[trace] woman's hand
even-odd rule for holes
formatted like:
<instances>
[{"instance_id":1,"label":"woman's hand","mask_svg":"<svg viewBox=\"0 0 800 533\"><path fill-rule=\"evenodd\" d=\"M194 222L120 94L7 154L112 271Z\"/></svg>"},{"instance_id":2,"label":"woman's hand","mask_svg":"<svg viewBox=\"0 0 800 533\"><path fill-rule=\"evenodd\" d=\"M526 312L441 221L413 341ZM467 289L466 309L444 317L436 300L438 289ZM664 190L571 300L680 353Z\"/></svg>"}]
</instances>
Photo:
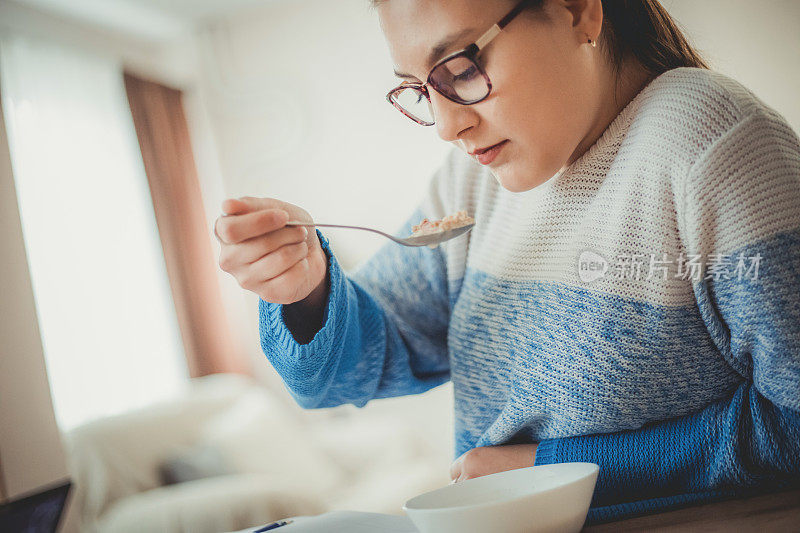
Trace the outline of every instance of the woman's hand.
<instances>
[{"instance_id":1,"label":"woman's hand","mask_svg":"<svg viewBox=\"0 0 800 533\"><path fill-rule=\"evenodd\" d=\"M257 294L265 301L280 304L289 304L303 300L324 283L327 272L327 259L314 229L303 227L285 227L288 220L313 223L311 216L302 208L276 199L246 197L225 200L222 205L222 211L228 215L218 218L215 224L215 232L221 245L219 263L221 268L235 277L240 286Z\"/></svg>"},{"instance_id":2,"label":"woman's hand","mask_svg":"<svg viewBox=\"0 0 800 533\"><path fill-rule=\"evenodd\" d=\"M498 472L533 466L535 460L536 444L521 444L517 445L503 445L474 448L466 452L453 462L450 468L450 476L453 483Z\"/></svg>"}]
</instances>

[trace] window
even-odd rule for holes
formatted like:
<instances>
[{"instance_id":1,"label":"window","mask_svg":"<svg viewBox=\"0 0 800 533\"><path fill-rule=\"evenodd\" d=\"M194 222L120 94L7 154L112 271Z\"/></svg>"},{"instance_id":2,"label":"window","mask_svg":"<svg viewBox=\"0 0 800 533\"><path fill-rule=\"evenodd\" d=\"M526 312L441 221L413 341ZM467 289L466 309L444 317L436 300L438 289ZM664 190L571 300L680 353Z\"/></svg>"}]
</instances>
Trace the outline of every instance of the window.
<instances>
[{"instance_id":1,"label":"window","mask_svg":"<svg viewBox=\"0 0 800 533\"><path fill-rule=\"evenodd\" d=\"M57 419L63 431L97 417L119 413L176 394L188 381L185 360L146 177L123 84L121 68L114 60L26 38L6 36L0 44L0 83L15 180L42 339Z\"/></svg>"}]
</instances>

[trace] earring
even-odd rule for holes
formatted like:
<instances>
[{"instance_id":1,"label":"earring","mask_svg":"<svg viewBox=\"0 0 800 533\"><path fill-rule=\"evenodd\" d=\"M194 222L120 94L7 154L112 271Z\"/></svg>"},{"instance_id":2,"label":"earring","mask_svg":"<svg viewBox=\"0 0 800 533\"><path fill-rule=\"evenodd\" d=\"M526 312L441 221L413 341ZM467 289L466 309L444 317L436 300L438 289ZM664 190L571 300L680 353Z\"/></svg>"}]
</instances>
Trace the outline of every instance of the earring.
<instances>
[{"instance_id":1,"label":"earring","mask_svg":"<svg viewBox=\"0 0 800 533\"><path fill-rule=\"evenodd\" d=\"M588 40L589 45L590 43L592 47L596 47L596 41L595 41L590 38Z\"/></svg>"}]
</instances>

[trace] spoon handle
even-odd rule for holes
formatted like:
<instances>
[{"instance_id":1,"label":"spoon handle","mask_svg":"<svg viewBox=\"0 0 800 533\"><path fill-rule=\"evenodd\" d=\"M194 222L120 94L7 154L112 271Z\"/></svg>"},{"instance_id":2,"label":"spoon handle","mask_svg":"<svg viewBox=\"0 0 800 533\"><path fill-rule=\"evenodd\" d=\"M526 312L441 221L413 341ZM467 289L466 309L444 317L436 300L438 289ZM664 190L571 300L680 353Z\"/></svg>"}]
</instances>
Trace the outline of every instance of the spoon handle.
<instances>
[{"instance_id":1,"label":"spoon handle","mask_svg":"<svg viewBox=\"0 0 800 533\"><path fill-rule=\"evenodd\" d=\"M373 232L391 239L397 242L399 241L393 236L375 229L366 227L356 226L342 225L332 224L310 223L298 222L294 221L290 221L286 223L286 227L287 226L328 227L355 229Z\"/></svg>"}]
</instances>

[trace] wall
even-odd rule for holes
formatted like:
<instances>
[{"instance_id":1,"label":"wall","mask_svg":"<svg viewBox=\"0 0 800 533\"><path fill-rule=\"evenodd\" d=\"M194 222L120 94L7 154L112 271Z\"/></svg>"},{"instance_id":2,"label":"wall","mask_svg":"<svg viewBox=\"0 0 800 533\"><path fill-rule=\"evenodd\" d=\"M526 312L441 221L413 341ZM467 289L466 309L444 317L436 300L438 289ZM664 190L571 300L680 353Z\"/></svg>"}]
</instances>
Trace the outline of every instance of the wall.
<instances>
[{"instance_id":1,"label":"wall","mask_svg":"<svg viewBox=\"0 0 800 533\"><path fill-rule=\"evenodd\" d=\"M21 226L3 113L0 108L0 248L3 252L0 268L0 316L0 386L0 504L15 500L28 493L36 492L68 477L65 457L52 405L34 298Z\"/></svg>"},{"instance_id":2,"label":"wall","mask_svg":"<svg viewBox=\"0 0 800 533\"><path fill-rule=\"evenodd\" d=\"M205 26L196 35L196 57L200 78L195 90L186 93L200 179L203 183L209 227L220 213L220 203L227 197L251 196L279 198L307 209L317 222L371 226L392 232L409 215L447 147L435 137L433 128L423 129L403 117L386 102L384 95L397 83L375 15L362 0L312 0L300 2L277 2L264 8L248 10ZM258 336L257 296L242 290L231 276L220 271L220 281L236 336L255 360L261 378L282 390L282 383L261 353ZM352 269L385 242L380 236L355 231L331 229L325 233L344 268Z\"/></svg>"},{"instance_id":3,"label":"wall","mask_svg":"<svg viewBox=\"0 0 800 533\"><path fill-rule=\"evenodd\" d=\"M318 222L371 225L391 230L410 214L409 208L421 198L421 186L426 183L447 147L435 138L433 128L422 128L405 119L385 101L384 94L398 83L374 14L363 0L311 0L300 2L284 2L269 8L249 11L207 27L197 36L201 65L201 86L219 150L219 160L226 194L276 197L306 208ZM330 229L330 237L345 268L351 268L383 244L379 237Z\"/></svg>"},{"instance_id":4,"label":"wall","mask_svg":"<svg viewBox=\"0 0 800 533\"><path fill-rule=\"evenodd\" d=\"M186 47L190 45L188 28L176 24L171 30L175 32L168 37L166 31L161 32L158 40L146 32L141 35L121 32L95 22L67 17L9 0L1 0L0 5L0 32L29 36L111 57L121 62L125 68L143 77L156 79L165 84L181 88L190 84L195 78L194 64L186 59L188 52Z\"/></svg>"},{"instance_id":5,"label":"wall","mask_svg":"<svg viewBox=\"0 0 800 533\"><path fill-rule=\"evenodd\" d=\"M800 131L800 46L800 3L795 0L771 0L759 2L744 0L667 0L662 3L680 23L695 45L715 69L732 77L751 90L765 102L783 115L796 131Z\"/></svg>"}]
</instances>

